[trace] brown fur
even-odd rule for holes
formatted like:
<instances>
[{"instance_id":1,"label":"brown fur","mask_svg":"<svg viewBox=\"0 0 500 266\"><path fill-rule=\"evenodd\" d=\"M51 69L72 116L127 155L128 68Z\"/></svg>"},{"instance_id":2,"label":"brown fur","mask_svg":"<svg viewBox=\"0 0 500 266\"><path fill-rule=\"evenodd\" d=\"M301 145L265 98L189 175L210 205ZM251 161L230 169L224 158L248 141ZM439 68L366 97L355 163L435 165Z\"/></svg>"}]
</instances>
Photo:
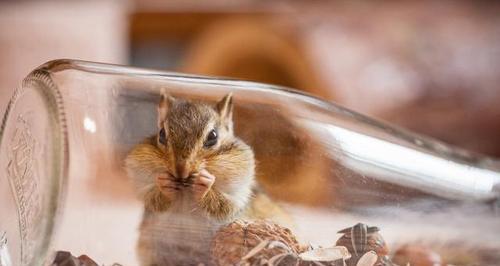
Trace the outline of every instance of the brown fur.
<instances>
[{"instance_id":1,"label":"brown fur","mask_svg":"<svg viewBox=\"0 0 500 266\"><path fill-rule=\"evenodd\" d=\"M236 210L232 204L219 192L213 189L209 190L206 196L201 199L200 205L207 213L211 217L218 220L224 220L233 215L230 214L234 214Z\"/></svg>"},{"instance_id":2,"label":"brown fur","mask_svg":"<svg viewBox=\"0 0 500 266\"><path fill-rule=\"evenodd\" d=\"M132 148L125 161L126 169L145 205L145 214L141 228L141 234L138 247L142 265L187 265L201 259L192 257L194 251L207 255L210 238L218 227L237 218L268 218L280 214L280 209L261 192L254 194L255 189L254 172L255 164L253 150L242 141L233 135L232 108L232 96L227 95L213 107L206 104L175 99L167 95L163 95L158 108L158 129L164 128L166 133L166 145L160 143L158 135L149 138ZM219 139L213 147L205 147L204 143L210 131L215 128ZM201 183L198 174L203 171L207 171L216 178L212 184ZM207 189L199 199L192 196L198 183L198 188ZM162 176L168 186L158 186L158 176ZM178 252L174 257L173 252Z\"/></svg>"}]
</instances>

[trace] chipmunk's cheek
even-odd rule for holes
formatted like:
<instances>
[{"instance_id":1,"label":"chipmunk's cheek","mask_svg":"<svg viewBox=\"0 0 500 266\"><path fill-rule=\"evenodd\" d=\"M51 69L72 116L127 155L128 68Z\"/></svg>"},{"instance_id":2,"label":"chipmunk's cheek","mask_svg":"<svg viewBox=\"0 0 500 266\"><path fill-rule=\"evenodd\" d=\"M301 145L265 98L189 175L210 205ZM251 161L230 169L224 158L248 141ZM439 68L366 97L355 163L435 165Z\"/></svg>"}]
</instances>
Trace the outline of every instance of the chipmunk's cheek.
<instances>
[{"instance_id":1,"label":"chipmunk's cheek","mask_svg":"<svg viewBox=\"0 0 500 266\"><path fill-rule=\"evenodd\" d=\"M196 168L196 169L198 172L203 170L206 169L207 164L205 160L204 160L200 162Z\"/></svg>"}]
</instances>

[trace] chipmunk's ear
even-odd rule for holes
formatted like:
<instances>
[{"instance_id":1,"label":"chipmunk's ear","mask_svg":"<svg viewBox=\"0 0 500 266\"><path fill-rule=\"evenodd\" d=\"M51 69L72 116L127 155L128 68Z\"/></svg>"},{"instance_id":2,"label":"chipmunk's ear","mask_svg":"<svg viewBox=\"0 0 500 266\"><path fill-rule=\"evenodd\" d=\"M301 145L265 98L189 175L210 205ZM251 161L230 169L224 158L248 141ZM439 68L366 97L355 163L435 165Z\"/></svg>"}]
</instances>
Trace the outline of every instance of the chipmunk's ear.
<instances>
[{"instance_id":1,"label":"chipmunk's ear","mask_svg":"<svg viewBox=\"0 0 500 266\"><path fill-rule=\"evenodd\" d=\"M158 128L162 128L163 127L163 123L165 122L168 111L176 100L176 99L168 94L165 89L162 89L161 94L160 100L157 110L158 108Z\"/></svg>"},{"instance_id":2,"label":"chipmunk's ear","mask_svg":"<svg viewBox=\"0 0 500 266\"><path fill-rule=\"evenodd\" d=\"M221 118L222 122L228 126L232 126L232 118L233 106L232 93L229 93L220 100L216 105L216 109L219 114Z\"/></svg>"}]
</instances>

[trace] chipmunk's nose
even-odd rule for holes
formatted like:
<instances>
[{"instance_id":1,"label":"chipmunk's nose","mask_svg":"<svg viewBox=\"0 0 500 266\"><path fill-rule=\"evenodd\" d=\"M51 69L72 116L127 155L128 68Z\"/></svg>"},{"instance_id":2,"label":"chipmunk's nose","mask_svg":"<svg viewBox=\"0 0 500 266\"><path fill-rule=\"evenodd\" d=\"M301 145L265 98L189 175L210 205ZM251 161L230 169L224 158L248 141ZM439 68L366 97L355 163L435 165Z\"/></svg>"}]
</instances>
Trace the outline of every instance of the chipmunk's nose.
<instances>
[{"instance_id":1,"label":"chipmunk's nose","mask_svg":"<svg viewBox=\"0 0 500 266\"><path fill-rule=\"evenodd\" d=\"M189 177L189 170L186 163L184 162L177 162L176 165L176 170L177 178L181 179L185 179Z\"/></svg>"}]
</instances>

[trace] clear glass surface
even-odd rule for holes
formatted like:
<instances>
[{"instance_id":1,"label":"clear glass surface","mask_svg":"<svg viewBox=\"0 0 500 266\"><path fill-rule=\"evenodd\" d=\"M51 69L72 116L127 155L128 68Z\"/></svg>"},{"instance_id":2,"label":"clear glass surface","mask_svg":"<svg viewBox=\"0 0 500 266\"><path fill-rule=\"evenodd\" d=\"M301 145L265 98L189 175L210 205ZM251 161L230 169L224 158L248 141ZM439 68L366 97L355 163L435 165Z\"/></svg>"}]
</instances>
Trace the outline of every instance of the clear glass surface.
<instances>
[{"instance_id":1,"label":"clear glass surface","mask_svg":"<svg viewBox=\"0 0 500 266\"><path fill-rule=\"evenodd\" d=\"M498 216L500 165L497 160L450 147L440 142L387 125L336 105L291 89L244 81L192 76L119 66L71 60L56 60L44 64L29 75L13 97L3 120L0 143L1 198L0 221L0 237L8 241L0 242L1 265L37 265L50 262L54 250L67 250L76 255L87 254L101 264L139 265L136 249L144 207L124 169L124 160L129 150L146 138L157 133L157 106L162 88L175 97L214 103L229 92L233 92L235 134L253 148L256 160L256 179L273 201L279 203L288 215L292 230L301 243L317 246L332 246L339 237L337 231L360 222L379 227L392 255L403 244L419 243L439 253L447 263L457 265L493 265L500 260L500 220Z\"/></svg>"}]
</instances>

